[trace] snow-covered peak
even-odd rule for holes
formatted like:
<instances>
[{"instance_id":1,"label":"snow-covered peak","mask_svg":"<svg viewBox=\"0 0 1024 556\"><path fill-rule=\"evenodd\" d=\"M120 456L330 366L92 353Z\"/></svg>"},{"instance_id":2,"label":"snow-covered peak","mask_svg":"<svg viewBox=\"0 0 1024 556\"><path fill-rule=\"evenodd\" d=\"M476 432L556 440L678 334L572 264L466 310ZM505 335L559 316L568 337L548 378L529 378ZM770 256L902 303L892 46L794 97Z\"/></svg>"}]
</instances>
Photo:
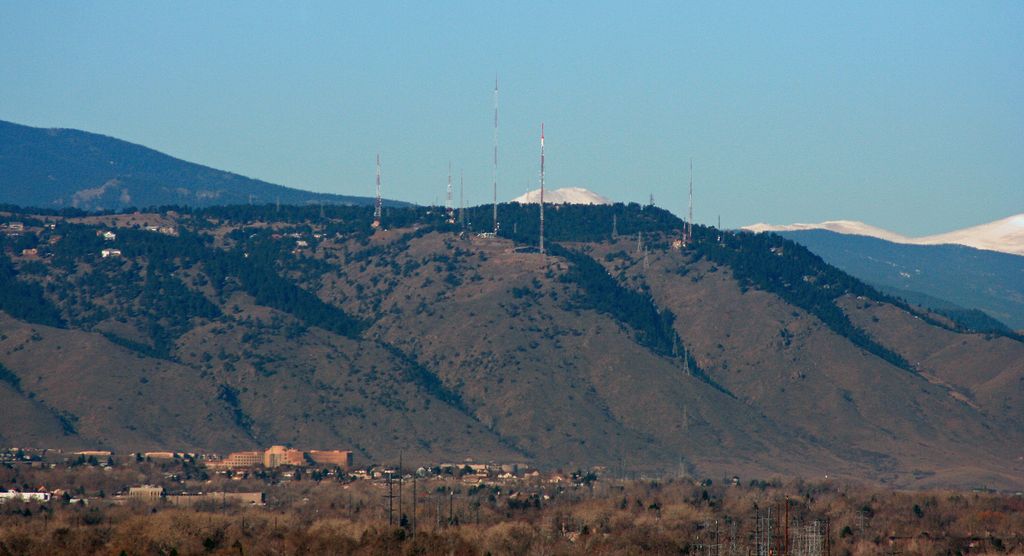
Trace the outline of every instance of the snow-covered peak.
<instances>
[{"instance_id":1,"label":"snow-covered peak","mask_svg":"<svg viewBox=\"0 0 1024 556\"><path fill-rule=\"evenodd\" d=\"M775 225L759 223L742 228L756 233L770 231L792 231L822 229L844 234L869 236L897 243L924 245L955 244L981 249L1001 252L1024 256L1024 213L989 223L936 235L915 238L905 236L860 222L841 220L810 224Z\"/></svg>"},{"instance_id":2,"label":"snow-covered peak","mask_svg":"<svg viewBox=\"0 0 1024 556\"><path fill-rule=\"evenodd\" d=\"M814 224L800 223L785 225L775 225L760 223L743 227L743 229L757 233L768 231L793 231L823 229L847 235L859 235L879 238L894 242L905 243L909 238L893 232L857 221L845 220L834 220Z\"/></svg>"},{"instance_id":3,"label":"snow-covered peak","mask_svg":"<svg viewBox=\"0 0 1024 556\"><path fill-rule=\"evenodd\" d=\"M545 190L544 200L545 204L574 204L597 205L607 205L612 204L612 201L587 189L578 187L570 187L551 190ZM540 203L540 191L538 188L512 200L513 203L525 204Z\"/></svg>"},{"instance_id":4,"label":"snow-covered peak","mask_svg":"<svg viewBox=\"0 0 1024 556\"><path fill-rule=\"evenodd\" d=\"M1024 256L1024 213L996 221L946 233L934 235L916 239L913 243L926 244L961 244L981 249L1005 252Z\"/></svg>"}]
</instances>

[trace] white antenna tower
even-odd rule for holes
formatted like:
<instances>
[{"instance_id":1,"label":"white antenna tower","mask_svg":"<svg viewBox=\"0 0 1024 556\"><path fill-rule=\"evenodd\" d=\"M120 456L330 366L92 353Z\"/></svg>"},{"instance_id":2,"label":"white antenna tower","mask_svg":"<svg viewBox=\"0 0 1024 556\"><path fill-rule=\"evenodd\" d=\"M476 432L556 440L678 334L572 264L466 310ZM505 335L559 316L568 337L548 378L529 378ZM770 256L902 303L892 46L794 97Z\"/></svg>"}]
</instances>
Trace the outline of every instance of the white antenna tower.
<instances>
[{"instance_id":1,"label":"white antenna tower","mask_svg":"<svg viewBox=\"0 0 1024 556\"><path fill-rule=\"evenodd\" d=\"M382 211L381 180L381 166L380 155L378 152L376 159L376 192L374 216L372 227L377 228L381 226Z\"/></svg>"},{"instance_id":2,"label":"white antenna tower","mask_svg":"<svg viewBox=\"0 0 1024 556\"><path fill-rule=\"evenodd\" d=\"M544 135L544 125L542 121L541 128L540 148L541 146L540 165L540 209L539 232L539 250L542 255L545 253L544 242L544 204L545 182L545 170Z\"/></svg>"},{"instance_id":3,"label":"white antenna tower","mask_svg":"<svg viewBox=\"0 0 1024 556\"><path fill-rule=\"evenodd\" d=\"M690 168L688 214L688 238L691 243L693 239L692 235L693 213L693 172L692 157L690 160Z\"/></svg>"},{"instance_id":4,"label":"white antenna tower","mask_svg":"<svg viewBox=\"0 0 1024 556\"><path fill-rule=\"evenodd\" d=\"M460 169L460 186L459 205L458 218L460 226L464 228L465 224L464 213L464 170Z\"/></svg>"},{"instance_id":5,"label":"white antenna tower","mask_svg":"<svg viewBox=\"0 0 1024 556\"><path fill-rule=\"evenodd\" d=\"M451 164L450 160L449 165L448 180L446 192L446 205L445 205L448 217L448 224L455 224L453 202L453 194Z\"/></svg>"},{"instance_id":6,"label":"white antenna tower","mask_svg":"<svg viewBox=\"0 0 1024 556\"><path fill-rule=\"evenodd\" d=\"M493 187L493 231L496 235L499 231L497 191L498 152L498 103L499 93L497 76L496 75L494 93L494 138L493 161L492 183Z\"/></svg>"}]
</instances>

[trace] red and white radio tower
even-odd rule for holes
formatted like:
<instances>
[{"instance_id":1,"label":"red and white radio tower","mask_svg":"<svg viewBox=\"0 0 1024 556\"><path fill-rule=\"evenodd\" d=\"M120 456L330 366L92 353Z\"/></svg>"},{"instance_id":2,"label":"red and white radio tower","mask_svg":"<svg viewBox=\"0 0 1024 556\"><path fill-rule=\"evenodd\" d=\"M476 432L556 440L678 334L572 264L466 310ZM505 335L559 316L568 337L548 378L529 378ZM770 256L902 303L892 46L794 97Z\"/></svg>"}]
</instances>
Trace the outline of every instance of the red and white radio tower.
<instances>
[{"instance_id":1,"label":"red and white radio tower","mask_svg":"<svg viewBox=\"0 0 1024 556\"><path fill-rule=\"evenodd\" d=\"M498 97L499 93L498 88L498 79L496 75L494 93L494 132L493 167L492 177L493 183L493 231L496 235L499 231L498 212L497 189L498 155Z\"/></svg>"},{"instance_id":2,"label":"red and white radio tower","mask_svg":"<svg viewBox=\"0 0 1024 556\"><path fill-rule=\"evenodd\" d=\"M381 227L382 209L381 182L381 168L380 155L378 152L376 159L376 194L374 216L372 227L377 228Z\"/></svg>"},{"instance_id":3,"label":"red and white radio tower","mask_svg":"<svg viewBox=\"0 0 1024 556\"><path fill-rule=\"evenodd\" d=\"M541 148L540 161L540 209L539 232L539 250L542 255L545 253L544 242L544 204L545 182L545 173L544 169L545 165L544 142L544 125L542 121L541 127L540 150Z\"/></svg>"}]
</instances>

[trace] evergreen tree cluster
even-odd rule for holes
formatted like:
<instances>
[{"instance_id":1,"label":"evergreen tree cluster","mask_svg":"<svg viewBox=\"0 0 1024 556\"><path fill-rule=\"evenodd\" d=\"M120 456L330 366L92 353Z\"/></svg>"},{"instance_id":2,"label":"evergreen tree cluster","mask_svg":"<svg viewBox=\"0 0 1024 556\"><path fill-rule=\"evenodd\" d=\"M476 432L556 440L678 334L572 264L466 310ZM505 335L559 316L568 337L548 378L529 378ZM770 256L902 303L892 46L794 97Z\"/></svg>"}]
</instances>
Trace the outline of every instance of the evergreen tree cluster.
<instances>
[{"instance_id":1,"label":"evergreen tree cluster","mask_svg":"<svg viewBox=\"0 0 1024 556\"><path fill-rule=\"evenodd\" d=\"M17 278L17 272L9 257L0 248L0 309L15 318L32 323L62 328L65 324L60 312L43 294L43 289L37 283L22 281Z\"/></svg>"}]
</instances>

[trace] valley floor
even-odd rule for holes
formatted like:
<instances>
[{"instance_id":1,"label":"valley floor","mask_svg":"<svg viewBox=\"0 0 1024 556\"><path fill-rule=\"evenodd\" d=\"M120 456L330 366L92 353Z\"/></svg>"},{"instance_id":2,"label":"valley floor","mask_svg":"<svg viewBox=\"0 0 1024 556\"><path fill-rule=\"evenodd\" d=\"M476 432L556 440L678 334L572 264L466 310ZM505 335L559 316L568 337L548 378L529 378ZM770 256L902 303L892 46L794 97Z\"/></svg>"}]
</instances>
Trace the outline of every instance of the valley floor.
<instances>
[{"instance_id":1,"label":"valley floor","mask_svg":"<svg viewBox=\"0 0 1024 556\"><path fill-rule=\"evenodd\" d=\"M0 505L0 555L69 554L707 554L855 555L870 554L1024 554L1024 498L1019 494L971 491L902 492L843 482L708 480L619 480L591 473L509 481L464 477L422 479L413 487L410 473L401 481L354 481L344 474L331 477L266 475L183 479L190 469L170 464L141 463L103 471L94 466L42 469L17 464L0 467L4 487L22 487L41 482L68 490L44 502L8 500ZM144 500L115 494L137 481L219 493L214 498L184 508L172 495ZM252 492L265 503L243 504L220 492Z\"/></svg>"}]
</instances>

